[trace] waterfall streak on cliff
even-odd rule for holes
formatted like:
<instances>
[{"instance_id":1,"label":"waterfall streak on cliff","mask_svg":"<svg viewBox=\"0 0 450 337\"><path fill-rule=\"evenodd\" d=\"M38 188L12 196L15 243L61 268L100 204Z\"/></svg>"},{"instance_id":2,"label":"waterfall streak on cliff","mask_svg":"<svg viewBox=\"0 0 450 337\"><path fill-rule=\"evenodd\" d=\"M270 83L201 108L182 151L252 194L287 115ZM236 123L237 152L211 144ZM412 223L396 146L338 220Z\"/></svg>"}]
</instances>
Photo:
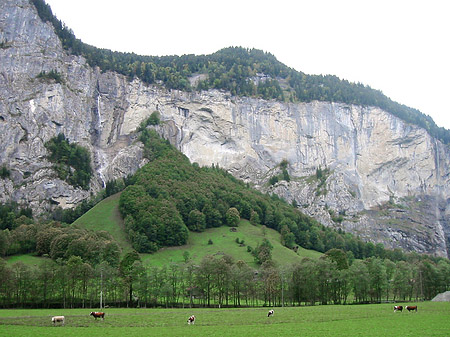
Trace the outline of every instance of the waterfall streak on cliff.
<instances>
[{"instance_id":1,"label":"waterfall streak on cliff","mask_svg":"<svg viewBox=\"0 0 450 337\"><path fill-rule=\"evenodd\" d=\"M97 169L100 180L101 179L102 183L102 187L105 188L106 186L104 171L107 166L107 157L105 153L102 149L100 145L96 151L96 158L98 169ZM99 136L98 137L98 142L101 146L102 130L101 109L100 110L101 102L101 96L99 91L97 98L97 119L98 117L97 126L98 130L97 131Z\"/></svg>"},{"instance_id":2,"label":"waterfall streak on cliff","mask_svg":"<svg viewBox=\"0 0 450 337\"><path fill-rule=\"evenodd\" d=\"M100 102L101 96L99 92L97 99L97 126L99 131L101 132L102 126L101 115L100 106L101 100Z\"/></svg>"}]
</instances>

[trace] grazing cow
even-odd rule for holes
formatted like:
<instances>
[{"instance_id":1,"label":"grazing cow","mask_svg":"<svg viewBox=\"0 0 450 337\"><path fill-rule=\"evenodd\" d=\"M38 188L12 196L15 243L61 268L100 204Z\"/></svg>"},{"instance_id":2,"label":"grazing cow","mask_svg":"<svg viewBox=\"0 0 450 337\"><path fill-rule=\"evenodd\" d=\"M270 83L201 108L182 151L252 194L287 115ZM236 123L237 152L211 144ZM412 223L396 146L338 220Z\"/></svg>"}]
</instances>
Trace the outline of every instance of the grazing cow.
<instances>
[{"instance_id":1,"label":"grazing cow","mask_svg":"<svg viewBox=\"0 0 450 337\"><path fill-rule=\"evenodd\" d=\"M188 318L187 323L190 324L194 324L195 322L195 317L196 316L192 315Z\"/></svg>"},{"instance_id":2,"label":"grazing cow","mask_svg":"<svg viewBox=\"0 0 450 337\"><path fill-rule=\"evenodd\" d=\"M62 322L62 325L64 325L65 321L65 317L63 316L53 316L52 318L52 322L54 326L57 322Z\"/></svg>"},{"instance_id":3,"label":"grazing cow","mask_svg":"<svg viewBox=\"0 0 450 337\"><path fill-rule=\"evenodd\" d=\"M401 311L403 310L403 306L399 305L395 305L397 306L394 306L394 312Z\"/></svg>"},{"instance_id":4,"label":"grazing cow","mask_svg":"<svg viewBox=\"0 0 450 337\"><path fill-rule=\"evenodd\" d=\"M90 315L94 317L97 321L97 318L102 318L103 321L104 319L105 313L103 312L91 312Z\"/></svg>"},{"instance_id":5,"label":"grazing cow","mask_svg":"<svg viewBox=\"0 0 450 337\"><path fill-rule=\"evenodd\" d=\"M273 316L274 314L274 310L272 309L273 310L269 310L267 317Z\"/></svg>"},{"instance_id":6,"label":"grazing cow","mask_svg":"<svg viewBox=\"0 0 450 337\"><path fill-rule=\"evenodd\" d=\"M406 306L405 308L409 311L416 311L417 313L417 306Z\"/></svg>"}]
</instances>

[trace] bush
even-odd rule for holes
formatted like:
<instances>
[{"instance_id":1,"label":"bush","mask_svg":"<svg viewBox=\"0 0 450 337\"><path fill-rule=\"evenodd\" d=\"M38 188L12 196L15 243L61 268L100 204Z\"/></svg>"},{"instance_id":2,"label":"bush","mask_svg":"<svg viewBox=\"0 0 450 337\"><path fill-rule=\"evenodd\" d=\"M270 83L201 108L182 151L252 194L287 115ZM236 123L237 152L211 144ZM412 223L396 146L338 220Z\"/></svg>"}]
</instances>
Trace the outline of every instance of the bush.
<instances>
[{"instance_id":1,"label":"bush","mask_svg":"<svg viewBox=\"0 0 450 337\"><path fill-rule=\"evenodd\" d=\"M148 118L141 122L138 128L138 131L143 131L147 126L151 125L155 126L160 124L160 116L158 111L154 111Z\"/></svg>"},{"instance_id":2,"label":"bush","mask_svg":"<svg viewBox=\"0 0 450 337\"><path fill-rule=\"evenodd\" d=\"M61 74L57 71L52 69L50 72L41 71L35 78L42 79L49 81L54 81L57 83L63 83L63 80Z\"/></svg>"},{"instance_id":3,"label":"bush","mask_svg":"<svg viewBox=\"0 0 450 337\"><path fill-rule=\"evenodd\" d=\"M271 185L275 185L279 180L277 176L272 176L269 180L269 184Z\"/></svg>"},{"instance_id":4,"label":"bush","mask_svg":"<svg viewBox=\"0 0 450 337\"><path fill-rule=\"evenodd\" d=\"M5 179L10 177L10 171L6 166L2 166L0 169L0 178Z\"/></svg>"},{"instance_id":5,"label":"bush","mask_svg":"<svg viewBox=\"0 0 450 337\"><path fill-rule=\"evenodd\" d=\"M227 225L231 227L235 227L238 226L240 219L240 215L238 210L234 207L230 207L226 213L226 219Z\"/></svg>"}]
</instances>

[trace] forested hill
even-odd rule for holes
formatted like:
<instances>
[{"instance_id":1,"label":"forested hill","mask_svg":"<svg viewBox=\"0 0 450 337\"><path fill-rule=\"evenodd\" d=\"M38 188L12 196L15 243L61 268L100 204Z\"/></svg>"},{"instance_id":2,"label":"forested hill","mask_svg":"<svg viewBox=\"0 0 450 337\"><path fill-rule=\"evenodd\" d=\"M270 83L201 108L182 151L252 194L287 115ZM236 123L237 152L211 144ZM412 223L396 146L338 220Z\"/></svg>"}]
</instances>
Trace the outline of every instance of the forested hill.
<instances>
[{"instance_id":1,"label":"forested hill","mask_svg":"<svg viewBox=\"0 0 450 337\"><path fill-rule=\"evenodd\" d=\"M290 68L280 62L271 54L260 50L237 47L226 48L210 55L157 56L142 56L131 53L116 52L88 45L76 38L72 31L53 15L50 7L42 0L29 0L35 5L42 20L51 22L65 49L76 55L83 55L91 66L98 66L103 71L114 71L130 77L137 77L149 84L162 84L167 88L188 91L197 90L220 89L228 91L233 95L247 96L291 102L309 102L314 100L336 102L366 106L376 106L395 115L406 122L420 126L445 144L450 144L450 130L437 126L430 116L422 114L419 110L392 101L381 92L360 83L352 83L332 75L309 75ZM200 75L197 81L189 81L194 75Z\"/></svg>"}]
</instances>

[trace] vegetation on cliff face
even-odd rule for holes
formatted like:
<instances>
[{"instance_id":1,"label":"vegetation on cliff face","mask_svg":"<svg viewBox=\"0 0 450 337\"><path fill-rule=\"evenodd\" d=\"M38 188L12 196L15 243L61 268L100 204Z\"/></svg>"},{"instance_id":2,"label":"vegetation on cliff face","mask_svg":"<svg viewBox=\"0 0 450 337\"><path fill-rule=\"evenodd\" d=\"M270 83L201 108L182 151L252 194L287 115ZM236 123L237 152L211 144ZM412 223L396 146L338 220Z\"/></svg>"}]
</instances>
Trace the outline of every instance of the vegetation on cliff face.
<instances>
[{"instance_id":1,"label":"vegetation on cliff face","mask_svg":"<svg viewBox=\"0 0 450 337\"><path fill-rule=\"evenodd\" d=\"M210 55L157 56L142 56L131 53L114 52L110 50L97 48L86 44L76 38L72 31L53 15L50 7L42 0L31 0L37 9L42 20L51 22L65 49L76 55L83 55L91 66L98 66L103 71L114 71L130 77L137 77L149 84L160 83L170 89L177 89L186 91L197 90L220 89L228 91L233 95L247 96L291 102L309 102L314 100L346 103L367 106L376 106L391 113L408 123L418 125L446 144L450 144L450 131L436 125L432 118L414 109L393 101L381 92L360 83L352 83L332 75L309 75L290 68L280 62L271 54L260 50L237 47L226 48ZM189 80L190 77L199 74L206 75L192 86Z\"/></svg>"},{"instance_id":2,"label":"vegetation on cliff face","mask_svg":"<svg viewBox=\"0 0 450 337\"><path fill-rule=\"evenodd\" d=\"M54 163L54 168L57 173L59 178L66 181L70 184L76 187L80 187L88 191L90 181L92 174L92 170L90 160L90 155L87 149L75 144L70 144L63 134L59 134L58 136L53 138L46 143L45 146L50 153L48 159Z\"/></svg>"},{"instance_id":3,"label":"vegetation on cliff face","mask_svg":"<svg viewBox=\"0 0 450 337\"><path fill-rule=\"evenodd\" d=\"M48 73L44 71L41 71L37 76L38 79L40 79L48 81L53 81L57 83L62 83L64 82L61 76L56 70L53 69L48 72Z\"/></svg>"},{"instance_id":4,"label":"vegetation on cliff face","mask_svg":"<svg viewBox=\"0 0 450 337\"><path fill-rule=\"evenodd\" d=\"M10 170L5 166L7 165L2 165L0 168L0 177L1 179L5 179L10 177Z\"/></svg>"}]
</instances>

